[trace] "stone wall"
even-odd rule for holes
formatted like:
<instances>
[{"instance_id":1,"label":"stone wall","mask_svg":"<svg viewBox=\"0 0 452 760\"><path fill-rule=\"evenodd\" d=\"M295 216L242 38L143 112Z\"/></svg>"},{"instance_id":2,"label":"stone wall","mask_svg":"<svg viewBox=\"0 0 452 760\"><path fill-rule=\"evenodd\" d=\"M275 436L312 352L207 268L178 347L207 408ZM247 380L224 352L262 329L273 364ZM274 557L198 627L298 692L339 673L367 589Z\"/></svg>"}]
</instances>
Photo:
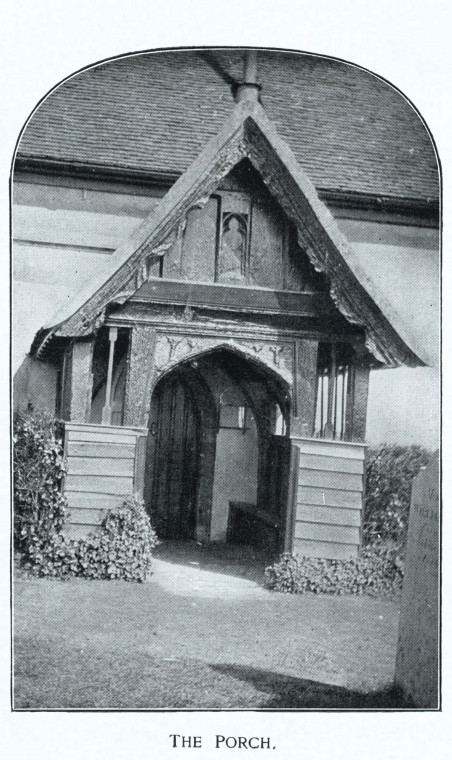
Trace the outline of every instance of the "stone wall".
<instances>
[{"instance_id":1,"label":"stone wall","mask_svg":"<svg viewBox=\"0 0 452 760\"><path fill-rule=\"evenodd\" d=\"M439 704L438 686L439 682L438 662L439 658L439 471L439 456L437 452L427 468L422 470L413 482L409 522L400 619L395 681L402 689L406 697L411 698L417 708L437 708Z\"/></svg>"}]
</instances>

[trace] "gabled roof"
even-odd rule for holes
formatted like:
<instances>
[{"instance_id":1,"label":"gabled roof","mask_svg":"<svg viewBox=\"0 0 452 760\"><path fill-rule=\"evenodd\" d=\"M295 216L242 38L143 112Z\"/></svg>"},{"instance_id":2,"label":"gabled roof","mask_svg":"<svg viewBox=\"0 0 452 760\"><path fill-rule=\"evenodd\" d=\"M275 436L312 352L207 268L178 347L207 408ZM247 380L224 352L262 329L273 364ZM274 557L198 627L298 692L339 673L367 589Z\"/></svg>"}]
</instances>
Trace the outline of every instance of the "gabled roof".
<instances>
[{"instance_id":1,"label":"gabled roof","mask_svg":"<svg viewBox=\"0 0 452 760\"><path fill-rule=\"evenodd\" d=\"M413 336L361 267L356 255L339 229L332 215L320 200L312 183L297 162L290 148L278 135L259 102L246 100L235 106L221 129L130 238L112 255L107 264L75 299L55 316L52 323L38 333L33 346L36 351L41 340L47 341L51 335L73 337L90 334L102 322L107 306L114 302L123 302L142 284L147 261L164 254L171 245L188 210L194 206L204 204L223 178L244 158L248 158L296 227L300 245L306 252L316 269L325 273L330 283L330 294L339 311L352 323L365 327L366 345L377 360L392 366L403 364L415 366L427 363Z\"/></svg>"},{"instance_id":2,"label":"gabled roof","mask_svg":"<svg viewBox=\"0 0 452 760\"><path fill-rule=\"evenodd\" d=\"M231 110L231 85L242 78L243 50L218 49L209 51L182 50L145 53L118 58L89 68L66 80L46 97L28 122L20 141L17 158L22 161L54 163L55 168L84 165L93 177L100 171L122 172L124 176L156 177L167 174L173 181L186 171L208 140L215 136ZM328 57L279 51L259 50L259 78L263 86L261 97L266 112L283 139L289 143L297 160L319 190L421 201L438 200L438 167L432 143L424 124L407 100L389 84L361 68Z\"/></svg>"}]
</instances>

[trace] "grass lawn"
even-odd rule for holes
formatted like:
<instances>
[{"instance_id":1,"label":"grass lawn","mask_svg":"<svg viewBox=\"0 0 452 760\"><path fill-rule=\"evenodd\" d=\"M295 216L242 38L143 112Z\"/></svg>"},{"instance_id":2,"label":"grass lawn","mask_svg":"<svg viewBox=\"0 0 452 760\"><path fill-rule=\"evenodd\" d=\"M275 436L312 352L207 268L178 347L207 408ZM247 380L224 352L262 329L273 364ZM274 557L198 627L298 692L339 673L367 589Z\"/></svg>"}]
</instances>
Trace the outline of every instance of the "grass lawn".
<instances>
[{"instance_id":1,"label":"grass lawn","mask_svg":"<svg viewBox=\"0 0 452 760\"><path fill-rule=\"evenodd\" d=\"M368 708L405 707L390 688L394 667L399 607L395 601L356 597L288 596L261 590L246 598L232 594L224 598L191 594L176 588L171 591L154 580L143 585L121 582L71 580L66 582L21 578L15 584L14 709L131 709L182 708L203 709ZM235 579L222 576L225 583L232 586Z\"/></svg>"}]
</instances>

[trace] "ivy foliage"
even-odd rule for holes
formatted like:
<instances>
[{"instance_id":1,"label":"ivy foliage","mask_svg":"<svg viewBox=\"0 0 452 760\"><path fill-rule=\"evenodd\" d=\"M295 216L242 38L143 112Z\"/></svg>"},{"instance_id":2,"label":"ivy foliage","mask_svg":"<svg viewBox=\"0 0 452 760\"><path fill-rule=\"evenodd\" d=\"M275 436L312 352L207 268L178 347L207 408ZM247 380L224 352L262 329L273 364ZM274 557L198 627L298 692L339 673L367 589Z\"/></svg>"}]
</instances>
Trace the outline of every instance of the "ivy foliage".
<instances>
[{"instance_id":1,"label":"ivy foliage","mask_svg":"<svg viewBox=\"0 0 452 760\"><path fill-rule=\"evenodd\" d=\"M26 569L35 575L60 578L81 577L89 579L106 580L120 579L128 581L145 582L151 574L152 552L158 541L141 499L135 495L126 500L120 509L108 511L103 519L98 532L89 534L86 538L71 539L61 532L52 534L48 539L40 543L33 543L29 550L24 564Z\"/></svg>"},{"instance_id":2,"label":"ivy foliage","mask_svg":"<svg viewBox=\"0 0 452 760\"><path fill-rule=\"evenodd\" d=\"M27 416L16 418L14 429L14 521L15 547L19 551L22 566L33 575L61 578L78 577L93 579L120 579L139 582L145 581L151 573L152 552L158 541L141 498L135 495L125 500L121 509L107 511L97 532L89 534L86 538L72 539L63 533L64 522L68 514L66 499L61 493L61 481L65 472L63 453L62 424L47 416Z\"/></svg>"},{"instance_id":3,"label":"ivy foliage","mask_svg":"<svg viewBox=\"0 0 452 760\"><path fill-rule=\"evenodd\" d=\"M286 593L299 593L312 592L318 594L327 594L340 595L344 594L393 595L401 589L403 578L403 564L398 556L397 547L393 544L379 542L365 547L357 557L346 560L332 560L313 558L302 558L294 554L284 553L277 562L265 569L265 585L270 589Z\"/></svg>"}]
</instances>

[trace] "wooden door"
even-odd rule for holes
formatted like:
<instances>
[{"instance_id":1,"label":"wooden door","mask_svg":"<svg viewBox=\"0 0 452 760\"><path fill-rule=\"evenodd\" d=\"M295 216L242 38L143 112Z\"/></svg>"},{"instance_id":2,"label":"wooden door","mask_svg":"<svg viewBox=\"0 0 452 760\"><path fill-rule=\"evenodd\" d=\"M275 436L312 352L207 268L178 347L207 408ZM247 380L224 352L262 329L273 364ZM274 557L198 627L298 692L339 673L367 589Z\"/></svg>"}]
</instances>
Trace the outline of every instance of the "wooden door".
<instances>
[{"instance_id":1,"label":"wooden door","mask_svg":"<svg viewBox=\"0 0 452 760\"><path fill-rule=\"evenodd\" d=\"M267 485L268 505L272 513L279 523L279 531L276 540L277 547L280 549L283 543L286 530L286 520L289 478L291 443L287 437L272 435L269 440L269 445L267 451Z\"/></svg>"},{"instance_id":2,"label":"wooden door","mask_svg":"<svg viewBox=\"0 0 452 760\"><path fill-rule=\"evenodd\" d=\"M179 375L171 375L157 386L152 398L147 456L145 497L150 514L157 533L163 538L172 539L186 539L195 538L196 528L196 505L199 474L199 435L197 418L191 397Z\"/></svg>"}]
</instances>

